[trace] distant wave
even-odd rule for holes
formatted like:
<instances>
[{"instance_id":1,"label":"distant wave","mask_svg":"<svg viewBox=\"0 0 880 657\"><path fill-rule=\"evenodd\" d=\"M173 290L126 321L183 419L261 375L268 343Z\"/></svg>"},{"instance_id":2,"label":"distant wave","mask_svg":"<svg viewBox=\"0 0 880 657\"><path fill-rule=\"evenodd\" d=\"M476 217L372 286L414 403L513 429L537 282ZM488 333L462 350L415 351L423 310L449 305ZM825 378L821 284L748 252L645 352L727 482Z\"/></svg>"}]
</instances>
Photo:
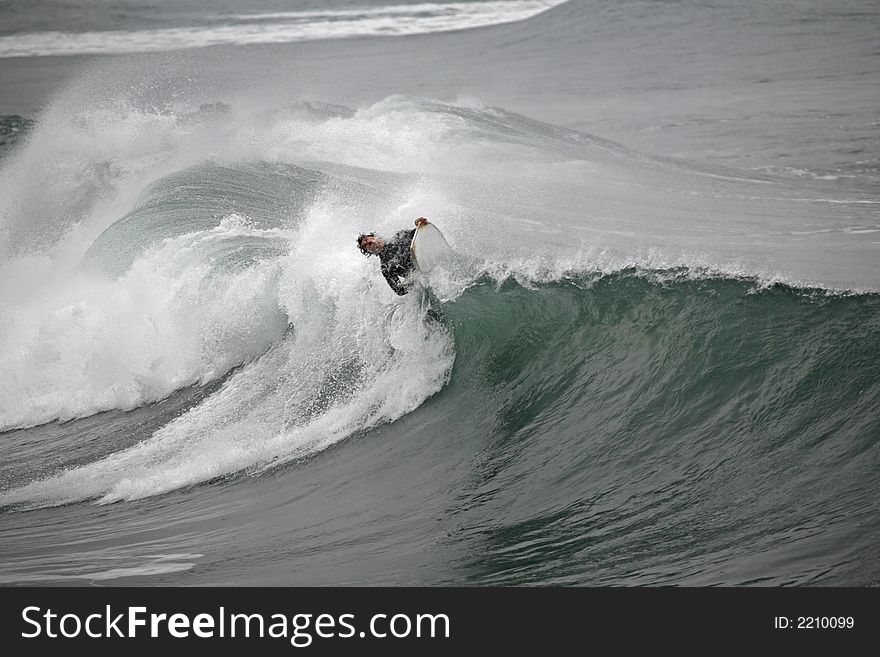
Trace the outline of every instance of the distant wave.
<instances>
[{"instance_id":1,"label":"distant wave","mask_svg":"<svg viewBox=\"0 0 880 657\"><path fill-rule=\"evenodd\" d=\"M194 48L218 45L268 44L368 36L402 36L469 29L526 20L566 1L564 0L500 0L474 3L431 3L373 8L318 11L312 10L257 14L226 15L218 16L219 24L176 28L130 31L102 31L71 33L56 31L35 32L0 37L0 58L94 54L140 53Z\"/></svg>"}]
</instances>

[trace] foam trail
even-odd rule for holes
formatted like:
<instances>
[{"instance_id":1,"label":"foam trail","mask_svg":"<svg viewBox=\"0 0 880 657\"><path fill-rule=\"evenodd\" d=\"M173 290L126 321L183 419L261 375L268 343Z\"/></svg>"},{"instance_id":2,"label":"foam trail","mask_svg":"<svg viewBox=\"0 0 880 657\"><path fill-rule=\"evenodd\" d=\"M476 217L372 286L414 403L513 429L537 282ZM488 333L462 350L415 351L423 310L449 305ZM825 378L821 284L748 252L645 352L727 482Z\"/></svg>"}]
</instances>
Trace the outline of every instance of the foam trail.
<instances>
[{"instance_id":1,"label":"foam trail","mask_svg":"<svg viewBox=\"0 0 880 657\"><path fill-rule=\"evenodd\" d=\"M492 2L456 3L429 3L358 10L284 12L267 14L249 14L218 17L228 22L219 25L134 31L110 31L73 33L57 32L37 32L0 37L0 58L95 54L141 53L225 45L267 44L329 39L376 36L403 36L462 30L525 20L562 3L566 0L503 0Z\"/></svg>"},{"instance_id":2,"label":"foam trail","mask_svg":"<svg viewBox=\"0 0 880 657\"><path fill-rule=\"evenodd\" d=\"M94 498L104 502L149 496L242 471L257 471L316 451L379 423L392 421L413 410L445 384L454 358L450 336L440 326L426 324L418 295L396 298L370 263L354 250L340 259L342 241L349 242L349 231L336 220L342 209L318 205L304 228L297 234L292 251L285 261L279 294L281 303L294 328L287 338L229 378L221 389L138 445L95 462L0 494L0 504L57 504Z\"/></svg>"},{"instance_id":3,"label":"foam trail","mask_svg":"<svg viewBox=\"0 0 880 657\"><path fill-rule=\"evenodd\" d=\"M262 232L247 228L240 219L231 218L215 229L170 239L137 261L119 280L106 280L79 273L62 286L26 302L5 305L0 320L0 368L5 374L0 380L0 430L35 425L57 419L65 420L115 408L126 409L159 400L179 388L216 379L243 362L253 359L284 335L288 320L276 303L280 263L271 260L231 274L209 266L206 255L245 236L261 236Z\"/></svg>"}]
</instances>

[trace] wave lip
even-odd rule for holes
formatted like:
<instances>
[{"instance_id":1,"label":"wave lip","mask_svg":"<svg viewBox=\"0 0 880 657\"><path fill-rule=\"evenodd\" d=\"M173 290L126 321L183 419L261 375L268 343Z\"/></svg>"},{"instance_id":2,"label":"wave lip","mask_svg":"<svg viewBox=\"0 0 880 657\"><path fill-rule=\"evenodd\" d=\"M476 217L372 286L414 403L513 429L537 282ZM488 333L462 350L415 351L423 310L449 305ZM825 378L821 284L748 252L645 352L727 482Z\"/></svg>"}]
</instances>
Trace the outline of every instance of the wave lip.
<instances>
[{"instance_id":1,"label":"wave lip","mask_svg":"<svg viewBox=\"0 0 880 657\"><path fill-rule=\"evenodd\" d=\"M257 14L226 15L218 17L226 22L214 25L131 31L99 31L72 33L56 31L34 32L0 37L0 58L101 54L141 53L196 48L219 45L271 44L330 39L377 36L404 36L470 29L526 20L566 1L562 0L497 0L477 3L427 3L356 10L298 11Z\"/></svg>"}]
</instances>

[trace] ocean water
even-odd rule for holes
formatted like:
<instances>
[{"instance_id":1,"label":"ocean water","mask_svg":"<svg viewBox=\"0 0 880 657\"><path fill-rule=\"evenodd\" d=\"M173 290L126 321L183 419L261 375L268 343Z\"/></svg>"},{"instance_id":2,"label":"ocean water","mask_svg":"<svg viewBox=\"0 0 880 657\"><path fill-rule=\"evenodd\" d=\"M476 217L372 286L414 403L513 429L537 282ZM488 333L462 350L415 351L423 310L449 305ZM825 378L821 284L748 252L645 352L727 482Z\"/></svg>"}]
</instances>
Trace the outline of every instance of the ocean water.
<instances>
[{"instance_id":1,"label":"ocean water","mask_svg":"<svg viewBox=\"0 0 880 657\"><path fill-rule=\"evenodd\" d=\"M152 2L106 1L28 3L12 0L0 14L0 570L1 585L876 585L880 582L880 205L880 11L875 2L521 1ZM354 244L361 231L390 235L427 215L458 254L449 264L418 276L414 292L398 298Z\"/></svg>"}]
</instances>

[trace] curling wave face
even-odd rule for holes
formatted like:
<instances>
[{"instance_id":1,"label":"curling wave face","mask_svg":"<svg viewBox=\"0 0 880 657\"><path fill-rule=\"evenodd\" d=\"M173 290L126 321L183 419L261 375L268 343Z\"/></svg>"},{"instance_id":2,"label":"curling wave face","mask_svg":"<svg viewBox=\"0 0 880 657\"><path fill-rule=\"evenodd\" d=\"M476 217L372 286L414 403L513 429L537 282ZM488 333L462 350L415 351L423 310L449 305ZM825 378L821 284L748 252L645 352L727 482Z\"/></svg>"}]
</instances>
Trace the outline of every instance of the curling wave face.
<instances>
[{"instance_id":1,"label":"curling wave face","mask_svg":"<svg viewBox=\"0 0 880 657\"><path fill-rule=\"evenodd\" d=\"M810 248L851 252L864 243L853 238L865 197L829 203L825 190L804 182L658 160L589 135L540 123L496 108L396 96L359 110L308 102L270 113L215 106L157 113L123 105L72 114L63 97L8 157L2 173L5 253L0 324L0 430L38 431L43 423L139 409L205 388L197 403L163 419L136 445L110 441L64 471L42 478L25 453L7 475L3 505L55 504L88 499L107 501L144 497L238 473L260 472L398 419L437 394L454 401L462 423L495 423L512 437L537 425L616 428L623 432L694 436L721 421L744 445L757 430L746 418L780 423L779 441L803 428L813 385L834 381L828 409L877 399L864 349L876 343L877 309L871 268L860 271L833 257L810 262ZM432 294L394 298L372 265L353 248L353 236L365 229L392 232L422 213L433 218L464 258L462 267L427 280ZM854 368L869 393L859 402L841 373ZM447 318L443 326L424 321L429 296ZM768 410L765 393L782 402L780 417ZM826 226L815 239L803 235L811 224ZM741 217L773 216L772 226Z\"/></svg>"}]
</instances>

